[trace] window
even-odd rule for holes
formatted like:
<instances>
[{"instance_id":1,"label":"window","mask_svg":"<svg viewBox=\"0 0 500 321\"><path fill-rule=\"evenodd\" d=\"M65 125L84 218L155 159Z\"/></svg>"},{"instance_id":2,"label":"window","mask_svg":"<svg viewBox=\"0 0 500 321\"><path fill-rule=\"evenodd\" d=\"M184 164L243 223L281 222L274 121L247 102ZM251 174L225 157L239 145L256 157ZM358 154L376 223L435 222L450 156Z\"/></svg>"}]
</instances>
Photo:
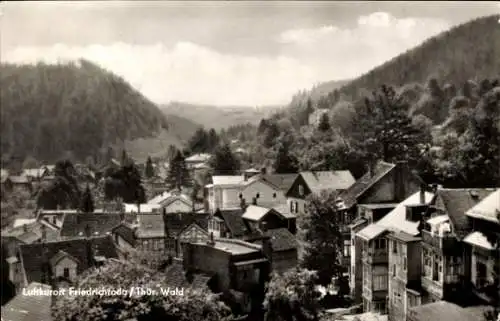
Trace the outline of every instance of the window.
<instances>
[{"instance_id":1,"label":"window","mask_svg":"<svg viewBox=\"0 0 500 321\"><path fill-rule=\"evenodd\" d=\"M344 257L349 257L350 255L350 241L348 240L344 240L344 249L343 251Z\"/></svg>"},{"instance_id":2,"label":"window","mask_svg":"<svg viewBox=\"0 0 500 321\"><path fill-rule=\"evenodd\" d=\"M260 197L260 193L257 193L256 195L256 199L259 199Z\"/></svg>"},{"instance_id":3,"label":"window","mask_svg":"<svg viewBox=\"0 0 500 321\"><path fill-rule=\"evenodd\" d=\"M406 255L403 259L403 270L406 271L407 269L407 260Z\"/></svg>"},{"instance_id":4,"label":"window","mask_svg":"<svg viewBox=\"0 0 500 321\"><path fill-rule=\"evenodd\" d=\"M386 240L384 239L377 239L373 242L375 243L375 249L378 250L382 250L386 248Z\"/></svg>"},{"instance_id":5,"label":"window","mask_svg":"<svg viewBox=\"0 0 500 321\"><path fill-rule=\"evenodd\" d=\"M439 279L439 272L438 274L439 269L439 265L440 265L439 261L439 257L437 256L434 257L434 262L432 272L432 278L434 281L438 281Z\"/></svg>"},{"instance_id":6,"label":"window","mask_svg":"<svg viewBox=\"0 0 500 321\"><path fill-rule=\"evenodd\" d=\"M397 248L397 243L394 239L394 241L392 241L393 253L396 254L398 253Z\"/></svg>"},{"instance_id":7,"label":"window","mask_svg":"<svg viewBox=\"0 0 500 321\"><path fill-rule=\"evenodd\" d=\"M294 213L294 203L292 200L290 203L290 212L293 213Z\"/></svg>"},{"instance_id":8,"label":"window","mask_svg":"<svg viewBox=\"0 0 500 321\"><path fill-rule=\"evenodd\" d=\"M242 199L243 197L242 193L239 193L239 198Z\"/></svg>"},{"instance_id":9,"label":"window","mask_svg":"<svg viewBox=\"0 0 500 321\"><path fill-rule=\"evenodd\" d=\"M387 290L388 286L388 276L386 275L374 275L373 280L373 291L383 291Z\"/></svg>"},{"instance_id":10,"label":"window","mask_svg":"<svg viewBox=\"0 0 500 321\"><path fill-rule=\"evenodd\" d=\"M397 276L396 275L396 266L394 263L392 267L393 277Z\"/></svg>"},{"instance_id":11,"label":"window","mask_svg":"<svg viewBox=\"0 0 500 321\"><path fill-rule=\"evenodd\" d=\"M304 196L304 189L303 185L299 185L298 188L299 192L299 196Z\"/></svg>"},{"instance_id":12,"label":"window","mask_svg":"<svg viewBox=\"0 0 500 321\"><path fill-rule=\"evenodd\" d=\"M276 198L277 196L277 194L275 193L273 193L273 198Z\"/></svg>"},{"instance_id":13,"label":"window","mask_svg":"<svg viewBox=\"0 0 500 321\"><path fill-rule=\"evenodd\" d=\"M70 275L69 268L64 268L63 273L64 278L69 278Z\"/></svg>"}]
</instances>

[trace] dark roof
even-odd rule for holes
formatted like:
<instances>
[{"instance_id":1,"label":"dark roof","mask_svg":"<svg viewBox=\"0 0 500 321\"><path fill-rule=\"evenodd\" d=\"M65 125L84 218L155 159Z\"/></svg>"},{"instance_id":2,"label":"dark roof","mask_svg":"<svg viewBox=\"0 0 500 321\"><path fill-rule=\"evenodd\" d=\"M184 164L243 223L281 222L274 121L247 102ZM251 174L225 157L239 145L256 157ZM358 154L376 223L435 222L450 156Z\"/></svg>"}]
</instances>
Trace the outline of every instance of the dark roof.
<instances>
[{"instance_id":1,"label":"dark roof","mask_svg":"<svg viewBox=\"0 0 500 321\"><path fill-rule=\"evenodd\" d=\"M78 260L70 255L64 251L61 250L55 254L49 261L50 261L51 266L53 266L57 265L58 262L65 257L68 257L72 259L72 260L76 260L78 263Z\"/></svg>"},{"instance_id":2,"label":"dark roof","mask_svg":"<svg viewBox=\"0 0 500 321\"><path fill-rule=\"evenodd\" d=\"M109 232L111 232L113 228L120 224L121 220L121 215L118 213L79 213L75 214L68 214L64 216L64 218L60 233L61 237L81 237L86 235L87 225L91 234L92 235L104 235Z\"/></svg>"},{"instance_id":3,"label":"dark roof","mask_svg":"<svg viewBox=\"0 0 500 321\"><path fill-rule=\"evenodd\" d=\"M215 215L220 216L224 221L229 232L235 237L240 237L248 233L249 230L242 216L244 212L241 208L236 210L223 210L217 211Z\"/></svg>"},{"instance_id":4,"label":"dark roof","mask_svg":"<svg viewBox=\"0 0 500 321\"><path fill-rule=\"evenodd\" d=\"M420 239L420 238L409 234L404 232L396 232L388 235L388 238L396 239L397 240L406 243L419 241Z\"/></svg>"},{"instance_id":5,"label":"dark roof","mask_svg":"<svg viewBox=\"0 0 500 321\"><path fill-rule=\"evenodd\" d=\"M412 315L412 320L421 321L435 320L444 321L455 321L459 320L476 321L483 321L485 320L484 316L478 315L459 306L449 302L443 301L440 301L432 303L423 305L415 307L410 309L409 314Z\"/></svg>"},{"instance_id":6,"label":"dark roof","mask_svg":"<svg viewBox=\"0 0 500 321\"><path fill-rule=\"evenodd\" d=\"M358 198L373 185L380 180L392 170L397 165L380 161L375 166L373 170L373 174L368 172L359 179L344 192L339 196L344 200L345 206L349 208L356 204Z\"/></svg>"},{"instance_id":7,"label":"dark roof","mask_svg":"<svg viewBox=\"0 0 500 321\"><path fill-rule=\"evenodd\" d=\"M201 213L177 213L173 214L165 214L165 225L168 237L176 237L186 228L190 225L194 223L201 227L201 228L208 231L208 224L209 214Z\"/></svg>"},{"instance_id":8,"label":"dark roof","mask_svg":"<svg viewBox=\"0 0 500 321\"><path fill-rule=\"evenodd\" d=\"M2 321L49 321L53 320L51 313L52 297L49 295L23 295L21 292L5 305L1 308L1 317ZM31 283L27 288L28 292L35 289L41 289L45 291L52 290L51 286L38 283Z\"/></svg>"},{"instance_id":9,"label":"dark roof","mask_svg":"<svg viewBox=\"0 0 500 321\"><path fill-rule=\"evenodd\" d=\"M270 238L271 244L272 244L273 252L285 251L290 250L297 249L298 243L295 237L288 229L284 228L279 228L277 229L271 229L265 232L264 235Z\"/></svg>"},{"instance_id":10,"label":"dark roof","mask_svg":"<svg viewBox=\"0 0 500 321\"><path fill-rule=\"evenodd\" d=\"M40 282L42 279L43 266L60 251L64 251L75 258L80 262L77 269L79 274L90 267L91 268L87 241L93 250L94 255L104 256L107 258L117 258L117 253L115 245L112 240L111 236L98 237L87 239L82 238L69 240L43 243L37 243L20 245L20 254L28 283L33 282Z\"/></svg>"},{"instance_id":11,"label":"dark roof","mask_svg":"<svg viewBox=\"0 0 500 321\"><path fill-rule=\"evenodd\" d=\"M165 225L163 217L163 214L138 214L137 216L138 224L139 222L135 235L139 238L152 238L165 237Z\"/></svg>"},{"instance_id":12,"label":"dark roof","mask_svg":"<svg viewBox=\"0 0 500 321\"><path fill-rule=\"evenodd\" d=\"M201 289L205 288L208 289L208 283L212 276L200 273L193 273L192 276L193 278L191 282L189 282L186 276L186 271L184 271L183 267L181 262L174 261L172 264L166 267L165 272L166 284L171 287L186 288Z\"/></svg>"},{"instance_id":13,"label":"dark roof","mask_svg":"<svg viewBox=\"0 0 500 321\"><path fill-rule=\"evenodd\" d=\"M122 223L114 228L113 227L112 233L119 235L121 237L132 246L135 245L135 239L136 241L134 228L129 224L124 222L122 222Z\"/></svg>"},{"instance_id":14,"label":"dark roof","mask_svg":"<svg viewBox=\"0 0 500 321\"><path fill-rule=\"evenodd\" d=\"M264 174L260 176L263 180L268 182L282 190L285 194L292 185L298 175L299 174Z\"/></svg>"},{"instance_id":15,"label":"dark roof","mask_svg":"<svg viewBox=\"0 0 500 321\"><path fill-rule=\"evenodd\" d=\"M336 171L311 171L301 172L300 174L311 191L311 192L315 194L319 194L324 191L344 190L347 189L355 183L355 179L354 178L349 170L338 170Z\"/></svg>"},{"instance_id":16,"label":"dark roof","mask_svg":"<svg viewBox=\"0 0 500 321\"><path fill-rule=\"evenodd\" d=\"M465 213L490 194L493 190L484 188L480 189L476 188L477 189L437 189L437 199L434 207L444 211L449 217L457 236L461 239L465 237L468 231L468 220Z\"/></svg>"}]
</instances>

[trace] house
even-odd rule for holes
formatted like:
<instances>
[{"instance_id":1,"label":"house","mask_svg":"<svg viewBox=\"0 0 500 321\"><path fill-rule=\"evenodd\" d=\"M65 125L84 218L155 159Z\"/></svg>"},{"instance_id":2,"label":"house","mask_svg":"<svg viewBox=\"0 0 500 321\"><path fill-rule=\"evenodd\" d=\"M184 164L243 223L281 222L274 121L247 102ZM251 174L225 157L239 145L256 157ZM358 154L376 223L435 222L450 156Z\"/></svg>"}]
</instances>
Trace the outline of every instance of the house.
<instances>
[{"instance_id":1,"label":"house","mask_svg":"<svg viewBox=\"0 0 500 321\"><path fill-rule=\"evenodd\" d=\"M251 230L262 229L265 223L267 229L285 228L294 233L296 232L295 217L286 216L282 214L274 209L255 205L248 205L245 209L241 218L246 221Z\"/></svg>"},{"instance_id":2,"label":"house","mask_svg":"<svg viewBox=\"0 0 500 321\"><path fill-rule=\"evenodd\" d=\"M387 307L390 321L406 321L409 309L422 304L421 295L421 253L421 238L402 232L390 233L387 237L388 241L389 257L388 262L389 266L388 287L388 302Z\"/></svg>"},{"instance_id":3,"label":"house","mask_svg":"<svg viewBox=\"0 0 500 321\"><path fill-rule=\"evenodd\" d=\"M183 213L171 215L168 214L164 215L166 234L166 253L167 253L175 257L182 257L183 253L183 247L190 242L200 242L205 241L209 238L208 229L209 214L191 213Z\"/></svg>"},{"instance_id":4,"label":"house","mask_svg":"<svg viewBox=\"0 0 500 321\"><path fill-rule=\"evenodd\" d=\"M329 109L316 109L309 115L308 124L317 127L319 124L323 115L328 113Z\"/></svg>"},{"instance_id":5,"label":"house","mask_svg":"<svg viewBox=\"0 0 500 321\"><path fill-rule=\"evenodd\" d=\"M318 195L326 191L337 191L341 192L347 189L356 182L349 170L342 170L340 171L332 171L300 172L286 193L287 202L291 213L298 214L304 213L307 211L306 206L306 198L313 193Z\"/></svg>"},{"instance_id":6,"label":"house","mask_svg":"<svg viewBox=\"0 0 500 321\"><path fill-rule=\"evenodd\" d=\"M151 214L142 213L137 215L137 227L134 232L134 243L129 245L135 245L135 248L141 251L156 251L163 252L165 249L165 225L164 221L163 214L159 213ZM121 235L124 240L126 238L122 235Z\"/></svg>"},{"instance_id":7,"label":"house","mask_svg":"<svg viewBox=\"0 0 500 321\"><path fill-rule=\"evenodd\" d=\"M297 176L294 174L265 174L263 175L256 175L247 179L242 182L239 196L238 205L242 202L246 204L257 203L261 206L268 207L270 208L278 205L286 203L285 189L290 186L290 180Z\"/></svg>"},{"instance_id":8,"label":"house","mask_svg":"<svg viewBox=\"0 0 500 321\"><path fill-rule=\"evenodd\" d=\"M410 236L416 236L420 233L418 229L423 213L432 200L434 195L426 191L423 187L420 191L412 195L401 203L384 217L377 222L369 225L361 229L356 235L356 247L355 254L360 253L362 265L360 267L356 266L354 280L363 280L363 284L354 284L354 292L362 291L363 307L363 311L368 311L385 313L386 309L386 298L388 295L388 277L389 269L388 244L386 236L392 232L403 232Z\"/></svg>"},{"instance_id":9,"label":"house","mask_svg":"<svg viewBox=\"0 0 500 321\"><path fill-rule=\"evenodd\" d=\"M194 210L202 208L202 205L196 206L195 201L189 196L183 193L176 191L172 191L170 192L164 192L154 197L147 202L148 205L159 205L159 209L163 210L167 213L184 213L193 212Z\"/></svg>"},{"instance_id":10,"label":"house","mask_svg":"<svg viewBox=\"0 0 500 321\"><path fill-rule=\"evenodd\" d=\"M475 321L486 321L483 311L478 312L465 308L463 308L453 303L444 301L438 301L432 303L410 308L407 319L404 321L427 321L431 320L448 321L456 321L460 320Z\"/></svg>"},{"instance_id":11,"label":"house","mask_svg":"<svg viewBox=\"0 0 500 321\"><path fill-rule=\"evenodd\" d=\"M212 157L212 155L205 153L198 153L200 154L195 154L185 159L185 162L188 168L189 169L193 169L198 165L205 164L205 165L209 162Z\"/></svg>"},{"instance_id":12,"label":"house","mask_svg":"<svg viewBox=\"0 0 500 321\"><path fill-rule=\"evenodd\" d=\"M24 295L22 292L17 295L10 301L6 305L2 306L1 313L1 321L53 321L51 308L52 304L52 297L50 293L52 286L35 282L31 282L26 288L26 293L31 293L37 291L48 294L44 295Z\"/></svg>"},{"instance_id":13,"label":"house","mask_svg":"<svg viewBox=\"0 0 500 321\"><path fill-rule=\"evenodd\" d=\"M215 279L213 288L215 293L224 292L237 293L242 298L240 302L244 307L244 311L248 312L254 307L261 306L262 302L258 300L255 302L257 296L253 293L259 293L263 291L265 284L269 279L270 263L261 246L240 240L230 239L214 239L212 236L207 242L188 243L184 248L183 263L185 271L202 272L215 275Z\"/></svg>"},{"instance_id":14,"label":"house","mask_svg":"<svg viewBox=\"0 0 500 321\"><path fill-rule=\"evenodd\" d=\"M87 233L93 236L102 236L111 234L113 228L120 224L124 218L124 215L120 213L77 213L75 214L71 214L65 215L60 232L60 238L63 239L83 237L86 237Z\"/></svg>"},{"instance_id":15,"label":"house","mask_svg":"<svg viewBox=\"0 0 500 321\"><path fill-rule=\"evenodd\" d=\"M465 213L476 205L494 190L488 189L450 189L438 188L435 196L430 206L426 221L421 232L422 238L422 258L423 262L422 277L422 287L428 297L423 299L430 302L445 300L461 304L467 299L463 296L465 281L470 279L470 259L464 256L464 245L462 241L470 231L470 225Z\"/></svg>"},{"instance_id":16,"label":"house","mask_svg":"<svg viewBox=\"0 0 500 321\"><path fill-rule=\"evenodd\" d=\"M422 189L427 189L419 177L412 173L405 162L399 162L395 164L380 161L370 167L369 171L365 174L346 190L340 194L339 199L344 202L346 221L351 220L350 230L345 233L351 235L345 239L350 239L350 254L349 275L351 294L355 299L355 302L361 303L361 286L362 278L360 244L358 244L356 234L363 228L382 219L383 217L396 208L396 206L415 193Z\"/></svg>"},{"instance_id":17,"label":"house","mask_svg":"<svg viewBox=\"0 0 500 321\"><path fill-rule=\"evenodd\" d=\"M246 237L245 240L251 242L264 246L266 241L269 241L271 246L271 253L270 260L272 272L283 273L293 268L296 268L298 264L298 242L295 236L286 228L276 228L274 229L264 230L256 235Z\"/></svg>"},{"instance_id":18,"label":"house","mask_svg":"<svg viewBox=\"0 0 500 321\"><path fill-rule=\"evenodd\" d=\"M491 304L500 305L500 294L495 286L500 280L500 251L499 247L500 241L500 189L496 189L483 199L477 204L466 212L466 215L469 220L472 231L464 238L465 248L465 257L471 260L469 276L473 287L474 293Z\"/></svg>"},{"instance_id":19,"label":"house","mask_svg":"<svg viewBox=\"0 0 500 321\"><path fill-rule=\"evenodd\" d=\"M245 179L244 175L233 175L231 176L212 176L212 183L206 186L208 198L208 208L211 213L214 213L217 209L224 210L238 209L241 205L240 192L241 194L241 186Z\"/></svg>"},{"instance_id":20,"label":"house","mask_svg":"<svg viewBox=\"0 0 500 321\"><path fill-rule=\"evenodd\" d=\"M217 210L209 219L208 228L208 232L213 234L216 238L241 238L251 232L251 230L247 223L243 218L244 209L239 208L234 210Z\"/></svg>"},{"instance_id":21,"label":"house","mask_svg":"<svg viewBox=\"0 0 500 321\"><path fill-rule=\"evenodd\" d=\"M60 279L68 281L73 281L75 277L79 275L90 267L98 266L103 259L117 257L117 252L111 236L102 236L98 237L83 238L61 241L36 243L21 245L19 251L25 285L35 282L39 282L45 284L50 284Z\"/></svg>"}]
</instances>

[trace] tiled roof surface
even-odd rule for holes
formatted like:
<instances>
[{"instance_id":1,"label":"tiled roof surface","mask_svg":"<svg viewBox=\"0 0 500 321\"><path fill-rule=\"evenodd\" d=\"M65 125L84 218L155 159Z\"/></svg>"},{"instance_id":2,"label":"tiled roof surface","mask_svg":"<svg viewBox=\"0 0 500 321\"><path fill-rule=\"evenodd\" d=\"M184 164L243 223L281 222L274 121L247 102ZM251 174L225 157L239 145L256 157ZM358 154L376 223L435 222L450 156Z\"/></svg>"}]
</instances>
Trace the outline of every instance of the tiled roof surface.
<instances>
[{"instance_id":1,"label":"tiled roof surface","mask_svg":"<svg viewBox=\"0 0 500 321\"><path fill-rule=\"evenodd\" d=\"M500 189L495 189L497 190L491 193L477 204L467 211L466 214L471 217L479 218L500 224Z\"/></svg>"},{"instance_id":2,"label":"tiled roof surface","mask_svg":"<svg viewBox=\"0 0 500 321\"><path fill-rule=\"evenodd\" d=\"M269 214L270 209L264 207L253 205L249 205L245 210L242 217L245 219L253 221L260 221L268 212Z\"/></svg>"},{"instance_id":3,"label":"tiled roof surface","mask_svg":"<svg viewBox=\"0 0 500 321\"><path fill-rule=\"evenodd\" d=\"M136 231L136 236L139 238L150 238L165 237L165 224L163 218L163 214L138 214L137 217L138 223L138 227Z\"/></svg>"},{"instance_id":4,"label":"tiled roof surface","mask_svg":"<svg viewBox=\"0 0 500 321\"><path fill-rule=\"evenodd\" d=\"M382 226L392 231L399 231L404 232L411 235L416 235L419 233L418 228L419 222L414 222L406 220L406 206L417 205L420 203L420 191L415 193L396 206L394 209L376 223L377 225ZM434 194L425 191L425 201L427 205L433 200Z\"/></svg>"},{"instance_id":5,"label":"tiled roof surface","mask_svg":"<svg viewBox=\"0 0 500 321\"><path fill-rule=\"evenodd\" d=\"M298 245L297 239L295 237L288 229L284 228L280 228L278 229L271 229L265 232L264 235L269 237L272 245L273 251L277 252L278 251L285 251L290 250L297 249Z\"/></svg>"},{"instance_id":6,"label":"tiled roof surface","mask_svg":"<svg viewBox=\"0 0 500 321\"><path fill-rule=\"evenodd\" d=\"M243 209L238 209L236 210L222 210L218 211L215 215L220 216L224 221L230 233L235 237L240 237L248 233L249 231L246 224L242 217L243 215Z\"/></svg>"},{"instance_id":7,"label":"tiled roof surface","mask_svg":"<svg viewBox=\"0 0 500 321\"><path fill-rule=\"evenodd\" d=\"M298 174L262 174L264 175L259 175L261 179L268 182L274 186L275 186L281 190L286 193L292 185L296 178L297 178Z\"/></svg>"},{"instance_id":8,"label":"tiled roof surface","mask_svg":"<svg viewBox=\"0 0 500 321\"><path fill-rule=\"evenodd\" d=\"M476 314L469 311L459 306L449 302L443 301L440 301L432 303L423 305L412 308L409 312L413 320L424 321L434 320L445 321L455 321L459 320L476 321L484 321L484 319Z\"/></svg>"},{"instance_id":9,"label":"tiled roof surface","mask_svg":"<svg viewBox=\"0 0 500 321\"><path fill-rule=\"evenodd\" d=\"M21 292L5 305L1 308L1 317L2 321L52 321L51 309L52 301L52 297L43 295L23 295ZM27 290L30 291L36 289L51 290L51 286L33 282L28 285Z\"/></svg>"},{"instance_id":10,"label":"tiled roof surface","mask_svg":"<svg viewBox=\"0 0 500 321\"><path fill-rule=\"evenodd\" d=\"M366 240L371 240L377 237L388 230L387 228L379 225L375 223L373 223L360 230L357 234L360 237Z\"/></svg>"},{"instance_id":11,"label":"tiled roof surface","mask_svg":"<svg viewBox=\"0 0 500 321\"><path fill-rule=\"evenodd\" d=\"M415 242L420 240L420 238L409 234L404 232L393 232L395 233L391 233L389 237L406 243L411 242Z\"/></svg>"},{"instance_id":12,"label":"tiled roof surface","mask_svg":"<svg viewBox=\"0 0 500 321\"><path fill-rule=\"evenodd\" d=\"M484 234L478 231L476 231L471 233L464 238L464 242L487 250L492 250L494 249L493 245Z\"/></svg>"},{"instance_id":13,"label":"tiled roof surface","mask_svg":"<svg viewBox=\"0 0 500 321\"><path fill-rule=\"evenodd\" d=\"M95 236L100 235L104 235L111 232L113 228L120 224L121 220L121 214L115 213L78 213L76 214L71 214L65 215L61 229L60 235L64 238L67 237L77 237L86 236L86 230L88 226L90 234Z\"/></svg>"},{"instance_id":14,"label":"tiled roof surface","mask_svg":"<svg viewBox=\"0 0 500 321\"><path fill-rule=\"evenodd\" d=\"M380 161L375 166L373 175L369 172L364 175L359 179L344 192L340 196L344 201L345 205L349 208L353 206L357 201L360 196L373 185L381 179L393 169L397 165Z\"/></svg>"},{"instance_id":15,"label":"tiled roof surface","mask_svg":"<svg viewBox=\"0 0 500 321\"><path fill-rule=\"evenodd\" d=\"M232 175L230 176L212 176L212 179L213 185L238 185L243 183L244 181L244 176L242 175Z\"/></svg>"},{"instance_id":16,"label":"tiled roof surface","mask_svg":"<svg viewBox=\"0 0 500 321\"><path fill-rule=\"evenodd\" d=\"M89 268L89 262L91 258L88 258L87 241L89 241L95 255L101 255L107 258L116 258L118 255L111 236L104 237L95 237L88 240L83 238L61 241L42 243L36 243L24 245L20 245L20 254L28 282L40 282L42 278L43 265L49 262L50 259L60 251L64 251L75 258L79 261L78 270L79 273Z\"/></svg>"},{"instance_id":17,"label":"tiled roof surface","mask_svg":"<svg viewBox=\"0 0 500 321\"><path fill-rule=\"evenodd\" d=\"M346 190L356 182L350 171L346 170L340 170L338 171L317 171L313 172L309 171L300 173L307 185L310 189L312 193L317 194L327 190Z\"/></svg>"},{"instance_id":18,"label":"tiled roof surface","mask_svg":"<svg viewBox=\"0 0 500 321\"><path fill-rule=\"evenodd\" d=\"M194 223L201 227L201 228L208 231L208 224L209 214L201 213L182 213L178 214L169 214L165 215L165 224L168 237L177 237L185 228Z\"/></svg>"},{"instance_id":19,"label":"tiled roof surface","mask_svg":"<svg viewBox=\"0 0 500 321\"><path fill-rule=\"evenodd\" d=\"M252 253L256 252L260 252L262 247L256 244L254 244L240 240L232 239L216 239L213 247L220 250L224 251L233 255L239 255ZM205 244L207 243L202 243Z\"/></svg>"},{"instance_id":20,"label":"tiled roof surface","mask_svg":"<svg viewBox=\"0 0 500 321\"><path fill-rule=\"evenodd\" d=\"M468 221L465 213L476 205L494 191L493 189L437 189L438 198L436 207L440 208L446 212L450 219L457 237L461 238L465 237L468 231Z\"/></svg>"}]
</instances>

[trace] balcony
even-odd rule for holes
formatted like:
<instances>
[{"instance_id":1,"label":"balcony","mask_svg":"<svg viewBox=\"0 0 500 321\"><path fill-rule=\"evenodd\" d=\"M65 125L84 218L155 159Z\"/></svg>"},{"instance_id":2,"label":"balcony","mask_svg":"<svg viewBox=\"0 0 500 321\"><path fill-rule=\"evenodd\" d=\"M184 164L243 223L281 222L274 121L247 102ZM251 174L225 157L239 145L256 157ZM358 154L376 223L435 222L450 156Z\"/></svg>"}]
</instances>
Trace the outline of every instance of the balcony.
<instances>
[{"instance_id":1,"label":"balcony","mask_svg":"<svg viewBox=\"0 0 500 321\"><path fill-rule=\"evenodd\" d=\"M454 236L450 235L440 236L436 234L432 235L429 231L424 230L422 233L422 240L424 244L428 244L434 248L439 250L443 253L447 253L455 251L460 250L460 248L457 240Z\"/></svg>"}]
</instances>

